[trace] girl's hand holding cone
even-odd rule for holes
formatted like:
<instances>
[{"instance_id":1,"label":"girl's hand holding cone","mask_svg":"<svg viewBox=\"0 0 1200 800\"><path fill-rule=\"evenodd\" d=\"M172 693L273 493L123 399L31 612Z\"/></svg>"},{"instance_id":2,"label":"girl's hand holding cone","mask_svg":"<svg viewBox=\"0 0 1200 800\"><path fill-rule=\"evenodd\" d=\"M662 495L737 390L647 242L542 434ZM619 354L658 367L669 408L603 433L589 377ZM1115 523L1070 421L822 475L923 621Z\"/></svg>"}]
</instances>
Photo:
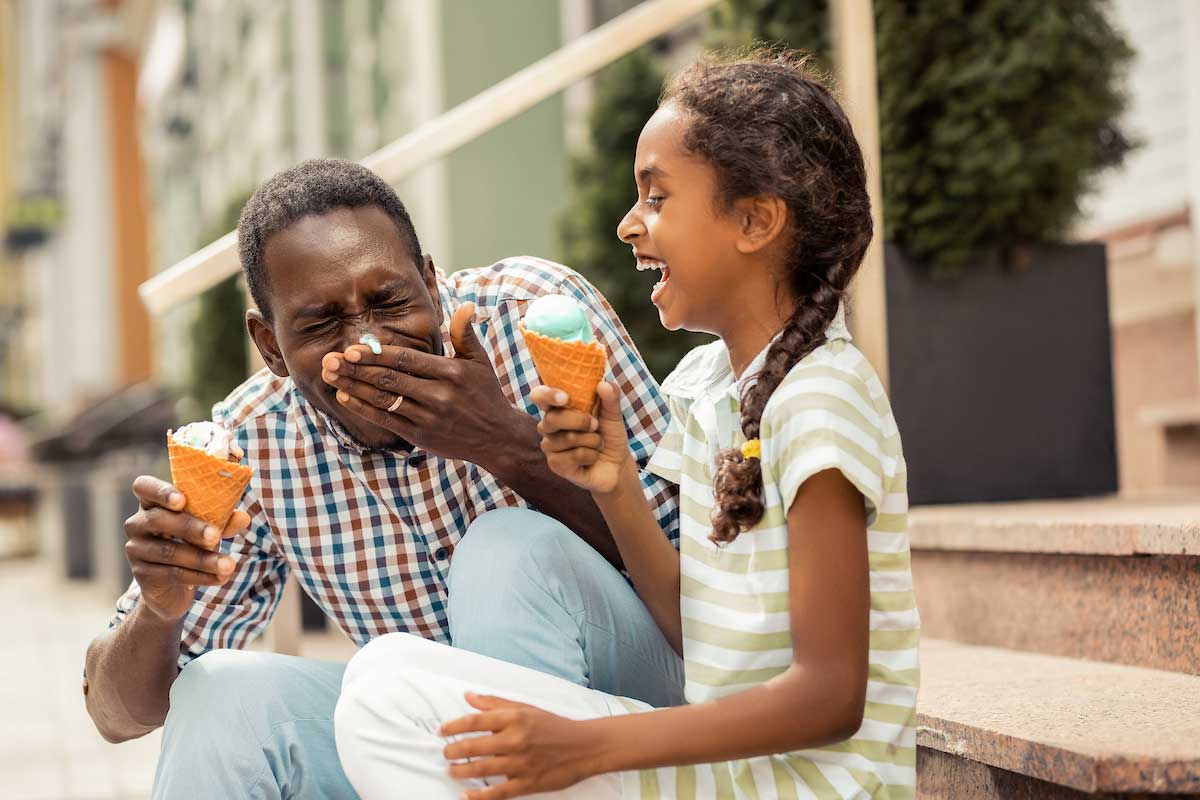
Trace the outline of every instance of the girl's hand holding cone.
<instances>
[{"instance_id":1,"label":"girl's hand holding cone","mask_svg":"<svg viewBox=\"0 0 1200 800\"><path fill-rule=\"evenodd\" d=\"M633 463L616 387L606 382L596 385L596 395L599 399L598 416L570 407L568 393L555 387L539 386L529 396L544 414L537 428L542 437L541 448L546 455L548 465L554 473L595 494L607 494L617 489L623 470Z\"/></svg>"}]
</instances>

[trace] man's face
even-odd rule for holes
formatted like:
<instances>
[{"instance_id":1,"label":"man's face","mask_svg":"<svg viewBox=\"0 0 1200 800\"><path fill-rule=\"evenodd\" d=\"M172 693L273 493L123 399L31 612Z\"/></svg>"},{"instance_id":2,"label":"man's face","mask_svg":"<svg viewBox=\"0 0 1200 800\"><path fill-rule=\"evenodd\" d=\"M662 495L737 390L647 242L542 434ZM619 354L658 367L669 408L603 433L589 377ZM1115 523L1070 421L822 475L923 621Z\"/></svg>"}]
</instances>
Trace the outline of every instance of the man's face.
<instances>
[{"instance_id":1,"label":"man's face","mask_svg":"<svg viewBox=\"0 0 1200 800\"><path fill-rule=\"evenodd\" d=\"M323 214L307 216L269 238L263 256L276 354L262 353L275 374L290 375L308 401L339 421L359 443L373 449L407 449L409 445L395 435L349 412L335 399L336 390L321 379L323 357L330 352L343 352L368 332L375 334L381 344L404 347L439 355L444 354L441 333L442 312L433 264L415 264L396 225L383 210L375 206L336 209ZM261 350L265 348L262 333L254 336Z\"/></svg>"}]
</instances>

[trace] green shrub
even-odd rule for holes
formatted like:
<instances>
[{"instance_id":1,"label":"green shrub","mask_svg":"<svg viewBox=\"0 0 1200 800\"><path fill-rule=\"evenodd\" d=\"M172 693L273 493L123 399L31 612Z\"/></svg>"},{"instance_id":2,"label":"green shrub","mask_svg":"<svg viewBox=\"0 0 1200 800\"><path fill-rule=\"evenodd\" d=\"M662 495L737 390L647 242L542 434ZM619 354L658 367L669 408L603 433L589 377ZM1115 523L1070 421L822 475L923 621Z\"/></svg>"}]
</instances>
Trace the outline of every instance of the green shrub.
<instances>
[{"instance_id":1,"label":"green shrub","mask_svg":"<svg viewBox=\"0 0 1200 800\"><path fill-rule=\"evenodd\" d=\"M1079 214L1079 205L1101 170L1120 164L1130 147L1117 122L1126 105L1121 79L1133 52L1108 21L1106 0L994 0L974 3L961 0L923 0L919 3L882 0L877 4L882 164L887 237L943 276L989 254L1008 255L1016 246L1063 241Z\"/></svg>"},{"instance_id":2,"label":"green shrub","mask_svg":"<svg viewBox=\"0 0 1200 800\"><path fill-rule=\"evenodd\" d=\"M199 296L196 316L190 326L190 376L188 393L196 402L206 419L212 406L245 380L248 372L247 336L244 319L246 304L240 274L229 277ZM231 202L221 219L200 238L197 247L202 247L236 227L239 214L248 195Z\"/></svg>"},{"instance_id":3,"label":"green shrub","mask_svg":"<svg viewBox=\"0 0 1200 800\"><path fill-rule=\"evenodd\" d=\"M1121 81L1133 51L1110 24L1108 0L875 0L877 60L885 235L939 277L953 276L964 266L1006 258L1021 246L1061 241L1078 218L1080 202L1101 170L1120 164L1131 145L1117 123L1126 103ZM827 0L728 0L713 16L732 40L763 39L824 53L828 49Z\"/></svg>"},{"instance_id":4,"label":"green shrub","mask_svg":"<svg viewBox=\"0 0 1200 800\"><path fill-rule=\"evenodd\" d=\"M828 69L831 49L830 31L828 23L828 0L728 0L714 7L710 15L710 45L716 47L735 47L746 46L757 42L784 43L793 48L814 53L823 68Z\"/></svg>"}]
</instances>

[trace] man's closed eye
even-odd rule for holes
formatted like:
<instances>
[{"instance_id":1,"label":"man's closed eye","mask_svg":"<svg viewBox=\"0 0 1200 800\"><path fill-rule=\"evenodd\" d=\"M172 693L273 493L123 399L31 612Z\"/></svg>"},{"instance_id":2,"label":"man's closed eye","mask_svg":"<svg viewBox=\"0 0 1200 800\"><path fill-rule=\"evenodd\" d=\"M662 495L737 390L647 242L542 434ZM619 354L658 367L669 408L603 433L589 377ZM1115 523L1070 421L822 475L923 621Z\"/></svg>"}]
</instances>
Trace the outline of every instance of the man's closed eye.
<instances>
[{"instance_id":1,"label":"man's closed eye","mask_svg":"<svg viewBox=\"0 0 1200 800\"><path fill-rule=\"evenodd\" d=\"M407 307L408 301L404 299L398 300L382 304L377 307L379 312L387 314L402 311Z\"/></svg>"},{"instance_id":2,"label":"man's closed eye","mask_svg":"<svg viewBox=\"0 0 1200 800\"><path fill-rule=\"evenodd\" d=\"M314 336L327 333L335 328L336 320L330 319L325 320L305 327L301 330L302 334L308 336Z\"/></svg>"}]
</instances>

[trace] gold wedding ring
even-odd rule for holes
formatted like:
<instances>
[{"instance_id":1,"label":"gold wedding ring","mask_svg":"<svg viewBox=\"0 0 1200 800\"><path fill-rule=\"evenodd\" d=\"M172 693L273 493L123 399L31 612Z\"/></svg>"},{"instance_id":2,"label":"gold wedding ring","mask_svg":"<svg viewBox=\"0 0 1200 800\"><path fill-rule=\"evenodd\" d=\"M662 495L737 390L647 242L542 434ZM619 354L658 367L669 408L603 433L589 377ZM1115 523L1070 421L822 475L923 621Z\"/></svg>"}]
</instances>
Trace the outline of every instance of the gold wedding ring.
<instances>
[{"instance_id":1,"label":"gold wedding ring","mask_svg":"<svg viewBox=\"0 0 1200 800\"><path fill-rule=\"evenodd\" d=\"M394 401L386 410L390 413L395 413L401 404L404 398L398 395Z\"/></svg>"}]
</instances>

